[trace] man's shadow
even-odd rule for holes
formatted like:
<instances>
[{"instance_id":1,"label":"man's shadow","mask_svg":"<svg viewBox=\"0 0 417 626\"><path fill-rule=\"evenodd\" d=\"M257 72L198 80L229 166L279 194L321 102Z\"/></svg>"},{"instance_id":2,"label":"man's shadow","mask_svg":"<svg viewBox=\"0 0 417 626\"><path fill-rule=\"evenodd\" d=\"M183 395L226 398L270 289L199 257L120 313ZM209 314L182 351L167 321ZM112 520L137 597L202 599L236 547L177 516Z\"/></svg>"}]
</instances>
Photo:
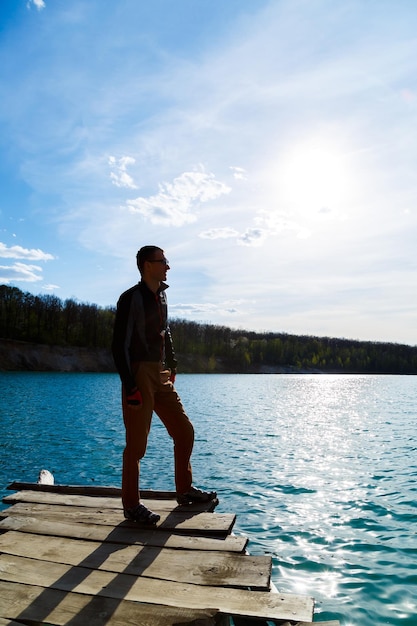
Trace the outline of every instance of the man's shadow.
<instances>
[{"instance_id":1,"label":"man's shadow","mask_svg":"<svg viewBox=\"0 0 417 626\"><path fill-rule=\"evenodd\" d=\"M189 507L175 507L156 527L136 524L135 522L123 521L111 530L105 539L77 565L71 567L49 587L43 590L15 619L22 621L28 620L42 622L47 621L48 615L63 602L68 595L90 575L92 570L97 570L114 554L130 545L140 545L144 547L129 561L121 572L111 572L115 576L102 590L88 600L80 610L65 622L66 626L100 626L106 624L126 597L138 578L146 574L147 570L160 554L171 535L184 534L184 530L176 529L178 524L201 513L201 510L193 510ZM160 612L176 613L180 611L174 607L162 607ZM146 611L146 603L137 602L138 612ZM158 540L152 545L152 535ZM133 542L126 543L128 537L132 538Z\"/></svg>"}]
</instances>

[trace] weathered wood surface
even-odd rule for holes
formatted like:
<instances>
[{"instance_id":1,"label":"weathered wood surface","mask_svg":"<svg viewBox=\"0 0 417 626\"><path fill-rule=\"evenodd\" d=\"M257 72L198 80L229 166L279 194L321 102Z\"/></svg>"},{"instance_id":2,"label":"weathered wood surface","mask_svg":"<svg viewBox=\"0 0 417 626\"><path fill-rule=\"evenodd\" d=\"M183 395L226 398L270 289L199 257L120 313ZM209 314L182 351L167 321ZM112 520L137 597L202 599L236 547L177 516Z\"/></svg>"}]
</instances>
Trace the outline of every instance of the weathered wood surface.
<instances>
[{"instance_id":1,"label":"weathered wood surface","mask_svg":"<svg viewBox=\"0 0 417 626\"><path fill-rule=\"evenodd\" d=\"M0 512L0 598L0 619L15 620L20 623L85 625L96 626L183 624L198 620L203 624L220 624L220 620L229 615L295 622L313 620L313 600L308 597L269 592L271 557L250 556L244 553L247 539L230 535L235 519L234 515L209 512L202 507L178 507L171 493L164 494L160 501L154 491L146 503L162 515L156 529L145 528L123 519L119 492L74 488L66 495L64 486L49 486L33 489L29 482L27 490L19 484L20 491L5 498L9 508Z\"/></svg>"},{"instance_id":2,"label":"weathered wood surface","mask_svg":"<svg viewBox=\"0 0 417 626\"><path fill-rule=\"evenodd\" d=\"M245 565L243 569L241 555L226 553L206 552L203 558L196 559L196 552L165 548L161 549L153 546L122 545L111 542L111 533L104 543L71 539L63 541L61 537L48 537L47 541L41 536L10 531L0 536L0 551L7 554L74 566L80 565L93 569L103 569L110 572L130 574L137 576L141 575L155 579L168 580L202 585L225 586L269 590L270 586L271 563L269 557L246 556L244 560Z\"/></svg>"},{"instance_id":3,"label":"weathered wood surface","mask_svg":"<svg viewBox=\"0 0 417 626\"><path fill-rule=\"evenodd\" d=\"M17 584L0 581L0 613L7 616L4 623L8 625L13 624L20 626L24 624L63 626L108 626L162 626L190 624L200 620L198 624L211 625L216 623L213 618L217 613L217 609L189 609L158 605L137 604L129 601L110 598L102 595L98 596L63 592L53 588L46 589L40 586L33 586ZM20 620L15 622L9 620Z\"/></svg>"},{"instance_id":4,"label":"weathered wood surface","mask_svg":"<svg viewBox=\"0 0 417 626\"><path fill-rule=\"evenodd\" d=\"M109 486L77 485L65 485L57 484L51 485L29 482L15 481L6 487L7 489L15 491L26 490L36 490L46 492L95 496L113 497L121 499L121 488ZM175 493L171 491L160 491L141 489L141 499L150 499L152 498L160 500L166 499L171 500L175 498Z\"/></svg>"},{"instance_id":5,"label":"weathered wood surface","mask_svg":"<svg viewBox=\"0 0 417 626\"><path fill-rule=\"evenodd\" d=\"M0 531L14 530L47 536L55 536L98 541L106 541L111 531L111 539L113 543L148 545L152 546L202 551L213 550L220 552L232 552L243 553L249 541L246 537L231 535L221 539L201 536L189 536L161 531L148 530L126 521L116 526L110 530L109 527L96 524L79 523L75 520L71 522L50 520L41 517L37 518L29 510L25 509L26 515L19 516L18 504L6 511L0 512L4 515L10 512L9 516L4 518L0 523Z\"/></svg>"},{"instance_id":6,"label":"weathered wood surface","mask_svg":"<svg viewBox=\"0 0 417 626\"><path fill-rule=\"evenodd\" d=\"M122 507L119 499L87 496L69 495L36 491L20 491L2 499L6 504L19 503L28 503L32 505L26 509L49 519L72 520L77 520L77 522L95 523L114 527L124 520ZM179 507L175 501L162 500L160 504L157 500L146 500L146 505L162 517L155 528L172 532L200 533L206 535L221 535L226 536L231 532L236 520L236 516L228 513L219 513L215 515L206 512L201 513L190 507ZM19 508L19 515L23 514L25 508Z\"/></svg>"},{"instance_id":7,"label":"weathered wood surface","mask_svg":"<svg viewBox=\"0 0 417 626\"><path fill-rule=\"evenodd\" d=\"M61 591L93 595L100 595L117 600L126 600L189 609L214 608L224 613L232 613L256 617L260 616L266 618L265 611L271 616L288 618L298 616L301 612L305 616L310 614L309 599L297 596L278 594L267 592L250 592L246 590L220 587L193 585L120 573L115 576L114 572L95 570L85 567L73 567L51 562L42 562L41 567L38 560L1 554L0 561L1 576L4 581L56 589Z\"/></svg>"},{"instance_id":8,"label":"weathered wood surface","mask_svg":"<svg viewBox=\"0 0 417 626\"><path fill-rule=\"evenodd\" d=\"M122 512L122 506L120 498L107 496L97 496L74 494L56 493L47 491L30 489L32 490L27 490L19 491L4 497L3 502L8 503L20 502L41 503L59 505L70 507L79 507L99 509L111 509ZM169 499L165 498L160 500L156 498L152 499L141 498L148 507L157 509L158 512L170 512L176 509L194 514L201 512L208 512L207 504L202 503L198 505L179 506L174 498ZM228 518L235 518L234 514L226 514ZM225 514L216 514L222 518Z\"/></svg>"}]
</instances>

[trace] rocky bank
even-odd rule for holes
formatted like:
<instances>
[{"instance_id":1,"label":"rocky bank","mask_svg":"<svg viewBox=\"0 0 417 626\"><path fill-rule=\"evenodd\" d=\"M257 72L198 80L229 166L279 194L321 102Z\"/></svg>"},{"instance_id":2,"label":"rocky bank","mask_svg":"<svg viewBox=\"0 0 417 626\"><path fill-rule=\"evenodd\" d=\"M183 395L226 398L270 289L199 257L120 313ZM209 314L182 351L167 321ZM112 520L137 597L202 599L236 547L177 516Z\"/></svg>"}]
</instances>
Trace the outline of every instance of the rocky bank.
<instances>
[{"instance_id":1,"label":"rocky bank","mask_svg":"<svg viewBox=\"0 0 417 626\"><path fill-rule=\"evenodd\" d=\"M48 371L71 372L116 372L110 349L89 348L69 346L54 346L7 339L0 339L0 371ZM240 373L263 374L312 373L321 373L321 370L305 370L290 366L271 366L259 364L248 367L242 370L228 364L222 359L216 359L186 354L177 354L180 373Z\"/></svg>"},{"instance_id":2,"label":"rocky bank","mask_svg":"<svg viewBox=\"0 0 417 626\"><path fill-rule=\"evenodd\" d=\"M110 350L102 349L94 349L70 346L53 346L13 340L0 339L0 371L51 371L74 372L114 372L115 368Z\"/></svg>"}]
</instances>

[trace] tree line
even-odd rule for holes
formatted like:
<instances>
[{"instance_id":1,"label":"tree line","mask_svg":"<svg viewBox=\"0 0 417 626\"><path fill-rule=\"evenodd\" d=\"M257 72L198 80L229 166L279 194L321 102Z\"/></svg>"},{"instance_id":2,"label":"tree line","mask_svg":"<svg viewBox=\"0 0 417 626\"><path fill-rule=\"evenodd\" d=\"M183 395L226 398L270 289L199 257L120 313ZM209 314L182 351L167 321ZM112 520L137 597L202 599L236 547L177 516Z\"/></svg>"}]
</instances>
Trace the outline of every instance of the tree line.
<instances>
[{"instance_id":1,"label":"tree line","mask_svg":"<svg viewBox=\"0 0 417 626\"><path fill-rule=\"evenodd\" d=\"M350 373L376 373L417 374L417 347L393 343L369 342L338 338L303 336L274 332L259 333L250 331L236 330L223 326L178 319L172 319L170 325L176 351L180 357L181 371L228 372L311 371ZM110 349L116 307L100 307L95 304L80 303L73 299L62 300L52 295L34 295L6 285L0 285L0 337L40 344Z\"/></svg>"}]
</instances>

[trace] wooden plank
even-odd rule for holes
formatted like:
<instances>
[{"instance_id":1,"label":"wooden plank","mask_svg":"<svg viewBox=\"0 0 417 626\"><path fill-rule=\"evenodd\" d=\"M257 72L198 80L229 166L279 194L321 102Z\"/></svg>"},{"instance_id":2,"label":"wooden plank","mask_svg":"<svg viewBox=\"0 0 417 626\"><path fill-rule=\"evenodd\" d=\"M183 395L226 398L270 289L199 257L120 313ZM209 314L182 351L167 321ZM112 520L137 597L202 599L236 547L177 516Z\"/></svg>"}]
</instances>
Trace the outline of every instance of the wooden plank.
<instances>
[{"instance_id":1,"label":"wooden plank","mask_svg":"<svg viewBox=\"0 0 417 626\"><path fill-rule=\"evenodd\" d=\"M20 517L16 514L6 518L0 522L0 531L13 530L47 536L56 536L107 542L110 536L113 543L132 545L144 545L193 550L244 553L248 542L247 537L230 535L223 538L215 538L211 537L178 535L167 532L149 530L142 527L122 523L109 531L109 527L92 524L78 524L77 522L49 521L45 519L40 519L27 515Z\"/></svg>"},{"instance_id":2,"label":"wooden plank","mask_svg":"<svg viewBox=\"0 0 417 626\"><path fill-rule=\"evenodd\" d=\"M224 614L256 617L264 619L298 620L311 621L313 614L313 599L308 597L258 591L254 592L238 589L194 585L134 576L122 573L118 574L102 571L95 571L85 567L71 566L10 555L0 555L1 580L9 582L22 583L26 585L36 585L61 591L105 597L115 600L128 600L137 602L192 609L216 608Z\"/></svg>"},{"instance_id":3,"label":"wooden plank","mask_svg":"<svg viewBox=\"0 0 417 626\"><path fill-rule=\"evenodd\" d=\"M5 616L8 624L14 624L9 620L24 620L15 623L20 625L24 624L62 626L70 625L75 626L132 626L144 625L149 626L168 626L190 624L198 622L202 626L214 626L215 609L191 609L132 602L118 599L64 592L54 589L46 589L40 586L19 584L0 581L0 614Z\"/></svg>"},{"instance_id":4,"label":"wooden plank","mask_svg":"<svg viewBox=\"0 0 417 626\"><path fill-rule=\"evenodd\" d=\"M80 506L65 504L49 504L17 500L15 505L0 512L0 517L12 515L26 515L47 518L45 519L60 521L75 520L79 523L93 523L114 527L121 523L139 526L134 522L129 522L125 520L121 509L86 506ZM197 533L207 535L229 535L236 521L236 515L230 514L196 513L189 511L176 510L171 512L160 512L161 519L154 529L163 530L179 533Z\"/></svg>"},{"instance_id":5,"label":"wooden plank","mask_svg":"<svg viewBox=\"0 0 417 626\"><path fill-rule=\"evenodd\" d=\"M15 481L11 484L6 489L20 491L43 491L45 492L97 497L100 496L122 500L122 490L118 487L103 487L99 485L48 485ZM162 504L161 500L170 500L173 506L177 504L175 491L156 491L152 489L141 489L141 498L148 503L156 499L162 509ZM188 511L214 511L218 503L215 500L210 502L203 502L196 504L188 504L181 507Z\"/></svg>"},{"instance_id":6,"label":"wooden plank","mask_svg":"<svg viewBox=\"0 0 417 626\"><path fill-rule=\"evenodd\" d=\"M110 486L88 485L73 485L57 484L51 485L28 482L15 481L6 487L9 490L32 490L59 493L97 496L116 497L121 499L121 488ZM141 497L145 499L153 498L161 500L162 499L174 500L176 495L175 491L165 491L145 490L141 489Z\"/></svg>"},{"instance_id":7,"label":"wooden plank","mask_svg":"<svg viewBox=\"0 0 417 626\"><path fill-rule=\"evenodd\" d=\"M10 555L27 557L38 560L103 570L118 573L122 573L200 585L247 588L269 590L272 563L270 556L251 556L226 553L206 552L196 558L196 553L191 551L139 546L123 546L109 542L103 543L55 537L49 537L48 541L37 535L10 531L0 536L0 551Z\"/></svg>"},{"instance_id":8,"label":"wooden plank","mask_svg":"<svg viewBox=\"0 0 417 626\"><path fill-rule=\"evenodd\" d=\"M72 509L87 516L99 514L105 512L114 518L124 519L122 506L118 501L114 502L99 498L89 498L89 503L83 503L80 496L68 496L69 500L65 500L65 496L60 496L55 500L44 499L45 494L40 494L32 498L30 494L34 492L23 492L24 496L19 497L7 496L3 500L7 505L22 504L37 506L42 510L40 506L49 507L56 512L60 511L69 515ZM183 506L169 505L165 499L163 506L157 500L148 502L147 505L172 525L179 520L190 520L194 519L203 524L211 521L210 525L214 530L227 531L233 526L236 520L236 515L232 513L210 513L201 508L201 510L193 509ZM1 518L7 516L8 509L0 511ZM70 501L74 497L78 500Z\"/></svg>"},{"instance_id":9,"label":"wooden plank","mask_svg":"<svg viewBox=\"0 0 417 626\"><path fill-rule=\"evenodd\" d=\"M121 499L116 497L93 496L74 494L57 493L41 491L26 490L14 493L4 497L2 502L6 503L27 502L69 506L114 509L122 512L122 506ZM176 501L164 499L162 500L156 499L151 502L162 511L171 511L175 508L180 509Z\"/></svg>"},{"instance_id":10,"label":"wooden plank","mask_svg":"<svg viewBox=\"0 0 417 626\"><path fill-rule=\"evenodd\" d=\"M92 495L85 495L74 493L56 492L52 492L41 490L27 490L8 495L3 498L3 503L28 502L72 506L113 509L122 511L121 497ZM216 505L212 502L202 503L179 506L174 496L170 497L159 498L156 492L153 497L142 498L148 507L159 513L172 511L185 513L212 512Z\"/></svg>"},{"instance_id":11,"label":"wooden plank","mask_svg":"<svg viewBox=\"0 0 417 626\"><path fill-rule=\"evenodd\" d=\"M124 519L122 506L120 500L113 498L58 494L30 491L23 491L6 496L3 500L6 504L22 503L44 505L53 505L51 513L64 512L67 516L77 512L77 518L81 521L90 515L97 516L97 523L107 523L114 526L117 520ZM236 515L231 513L218 513L214 514L206 512L201 513L190 507L179 507L175 501L153 500L146 504L161 515L161 520L158 524L157 528L183 530L188 531L193 529L212 533L231 532L236 520ZM3 517L8 514L8 509L0 513ZM112 521L104 521L104 514ZM42 510L40 506L38 510Z\"/></svg>"},{"instance_id":12,"label":"wooden plank","mask_svg":"<svg viewBox=\"0 0 417 626\"><path fill-rule=\"evenodd\" d=\"M45 492L75 495L112 498L115 501L121 502L121 489L116 487L85 485L87 486L67 485L62 485L58 484L52 485L22 482L15 481L6 488L10 490L24 491L25 490ZM169 501L167 508L171 509L177 506L176 497L176 492L172 491L165 491L145 490L141 489L141 497L151 509L153 505L161 510L164 510L162 501L167 500ZM216 507L218 502L212 501L204 503L198 503L191 505L182 505L180 508L186 511L192 510L202 512L212 512Z\"/></svg>"}]
</instances>

